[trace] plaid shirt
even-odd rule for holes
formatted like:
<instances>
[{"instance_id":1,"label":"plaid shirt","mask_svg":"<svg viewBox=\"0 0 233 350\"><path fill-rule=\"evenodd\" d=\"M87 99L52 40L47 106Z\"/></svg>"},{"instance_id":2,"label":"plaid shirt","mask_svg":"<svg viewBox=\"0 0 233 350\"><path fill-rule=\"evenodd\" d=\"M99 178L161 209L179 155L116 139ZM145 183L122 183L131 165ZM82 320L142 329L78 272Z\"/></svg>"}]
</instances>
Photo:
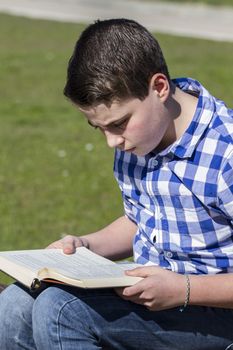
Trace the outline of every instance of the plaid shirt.
<instances>
[{"instance_id":1,"label":"plaid shirt","mask_svg":"<svg viewBox=\"0 0 233 350\"><path fill-rule=\"evenodd\" d=\"M138 228L134 241L134 257L136 262L147 265L158 265L176 272L183 273L200 274L226 272L233 272L233 110L228 109L223 102L215 98L198 82L191 79L181 78L173 81L182 90L198 93L198 105L192 121L188 128L181 138L160 153L155 154L151 153L142 157L116 149L114 168L114 172L122 192L126 216L135 222Z\"/></svg>"}]
</instances>

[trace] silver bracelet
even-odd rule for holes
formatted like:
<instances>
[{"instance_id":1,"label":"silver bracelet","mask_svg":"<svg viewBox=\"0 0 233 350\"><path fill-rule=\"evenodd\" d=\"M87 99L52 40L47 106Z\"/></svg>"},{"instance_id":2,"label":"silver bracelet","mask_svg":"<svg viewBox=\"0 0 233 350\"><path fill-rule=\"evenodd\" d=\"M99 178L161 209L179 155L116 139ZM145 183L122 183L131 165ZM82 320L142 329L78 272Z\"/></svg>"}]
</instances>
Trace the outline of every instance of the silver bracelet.
<instances>
[{"instance_id":1,"label":"silver bracelet","mask_svg":"<svg viewBox=\"0 0 233 350\"><path fill-rule=\"evenodd\" d=\"M178 310L181 312L183 312L188 305L189 304L190 296L190 280L189 275L185 275L186 281L186 295L184 305Z\"/></svg>"}]
</instances>

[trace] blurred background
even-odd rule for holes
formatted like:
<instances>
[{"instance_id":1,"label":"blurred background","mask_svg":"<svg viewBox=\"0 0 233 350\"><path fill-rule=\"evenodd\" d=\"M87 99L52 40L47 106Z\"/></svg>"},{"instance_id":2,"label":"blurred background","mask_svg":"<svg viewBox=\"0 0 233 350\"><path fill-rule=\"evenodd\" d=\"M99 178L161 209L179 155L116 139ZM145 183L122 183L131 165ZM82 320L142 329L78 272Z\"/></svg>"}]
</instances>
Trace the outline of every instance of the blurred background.
<instances>
[{"instance_id":1,"label":"blurred background","mask_svg":"<svg viewBox=\"0 0 233 350\"><path fill-rule=\"evenodd\" d=\"M134 18L152 30L161 45L173 78L180 76L190 76L200 81L217 97L224 100L229 106L233 108L233 71L232 66L233 58L232 27L233 0L177 1L164 2L148 1L118 1L116 9L110 1L40 0L0 0L0 146L0 250L30 249L42 248L65 234L85 234L101 228L123 213L121 195L112 173L114 151L106 147L104 138L99 132L90 128L82 115L63 96L67 64L75 43L85 24L98 18L123 17ZM225 27L226 35L217 28L224 28L223 22L231 27ZM7 277L0 275L0 281L9 282Z\"/></svg>"}]
</instances>

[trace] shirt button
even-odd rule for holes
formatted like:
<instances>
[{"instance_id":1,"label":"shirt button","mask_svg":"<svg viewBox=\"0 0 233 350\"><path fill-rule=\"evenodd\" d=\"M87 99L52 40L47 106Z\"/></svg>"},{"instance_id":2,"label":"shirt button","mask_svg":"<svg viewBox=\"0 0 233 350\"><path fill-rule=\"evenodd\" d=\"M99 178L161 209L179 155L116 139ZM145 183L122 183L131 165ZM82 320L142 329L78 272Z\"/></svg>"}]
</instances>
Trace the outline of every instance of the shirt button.
<instances>
[{"instance_id":1,"label":"shirt button","mask_svg":"<svg viewBox=\"0 0 233 350\"><path fill-rule=\"evenodd\" d=\"M154 159L152 162L152 166L156 167L158 164L159 163L157 159Z\"/></svg>"},{"instance_id":2,"label":"shirt button","mask_svg":"<svg viewBox=\"0 0 233 350\"><path fill-rule=\"evenodd\" d=\"M165 256L168 258L172 258L173 257L173 253L169 251L167 252L165 252Z\"/></svg>"}]
</instances>

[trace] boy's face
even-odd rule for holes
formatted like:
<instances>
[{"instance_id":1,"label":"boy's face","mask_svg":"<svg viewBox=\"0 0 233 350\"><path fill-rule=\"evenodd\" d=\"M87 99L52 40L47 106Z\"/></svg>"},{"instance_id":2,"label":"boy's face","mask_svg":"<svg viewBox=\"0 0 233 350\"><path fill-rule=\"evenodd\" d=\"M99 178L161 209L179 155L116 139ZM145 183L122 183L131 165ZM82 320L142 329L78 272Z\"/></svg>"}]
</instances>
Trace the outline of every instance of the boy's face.
<instances>
[{"instance_id":1,"label":"boy's face","mask_svg":"<svg viewBox=\"0 0 233 350\"><path fill-rule=\"evenodd\" d=\"M139 156L143 156L157 148L161 141L166 145L166 133L169 127L170 121L164 102L162 102L157 93L156 90L151 89L148 96L142 101L136 98L132 98L128 100L120 102L113 102L109 108L104 104L100 104L94 107L80 109L85 115L90 125L101 130L106 138L108 146L113 148L117 147L121 150L131 152Z\"/></svg>"}]
</instances>

